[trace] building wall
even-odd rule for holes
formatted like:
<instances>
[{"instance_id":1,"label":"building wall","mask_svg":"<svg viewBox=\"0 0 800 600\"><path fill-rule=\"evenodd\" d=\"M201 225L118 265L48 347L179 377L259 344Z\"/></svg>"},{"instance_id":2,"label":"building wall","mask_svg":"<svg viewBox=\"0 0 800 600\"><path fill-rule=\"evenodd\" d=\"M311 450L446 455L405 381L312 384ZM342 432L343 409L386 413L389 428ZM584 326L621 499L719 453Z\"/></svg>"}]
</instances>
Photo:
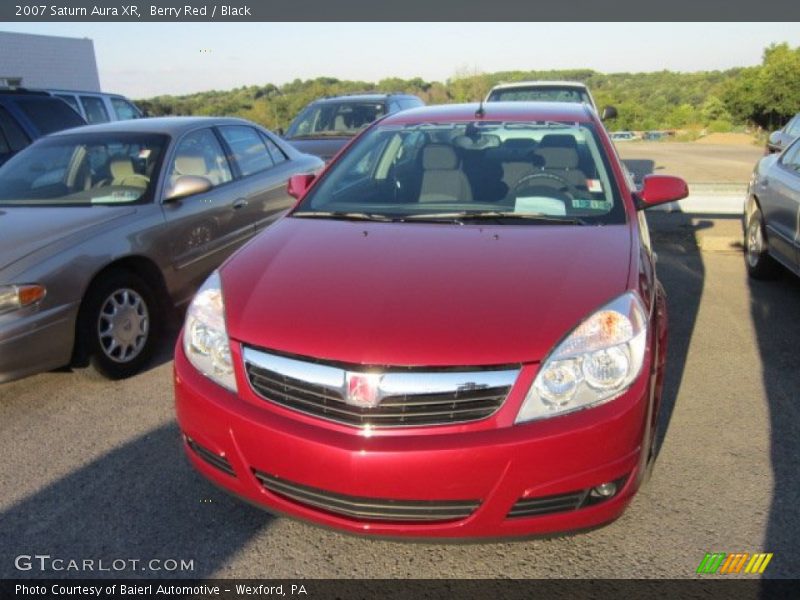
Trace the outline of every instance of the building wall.
<instances>
[{"instance_id":1,"label":"building wall","mask_svg":"<svg viewBox=\"0 0 800 600\"><path fill-rule=\"evenodd\" d=\"M100 84L92 39L82 39L7 32L0 31L0 79L22 78L21 86L29 88L49 88L91 91L100 91Z\"/></svg>"}]
</instances>

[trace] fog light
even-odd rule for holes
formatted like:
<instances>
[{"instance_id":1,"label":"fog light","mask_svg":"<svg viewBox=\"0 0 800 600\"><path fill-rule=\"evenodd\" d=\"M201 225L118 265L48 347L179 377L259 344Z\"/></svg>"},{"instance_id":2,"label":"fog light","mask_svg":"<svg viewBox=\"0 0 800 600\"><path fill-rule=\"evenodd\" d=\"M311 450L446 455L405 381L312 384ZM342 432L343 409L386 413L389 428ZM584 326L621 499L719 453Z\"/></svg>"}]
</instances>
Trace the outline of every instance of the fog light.
<instances>
[{"instance_id":1,"label":"fog light","mask_svg":"<svg viewBox=\"0 0 800 600\"><path fill-rule=\"evenodd\" d=\"M601 484L595 487L591 490L591 496L598 498L609 498L615 495L617 491L617 486L616 482L609 482Z\"/></svg>"}]
</instances>

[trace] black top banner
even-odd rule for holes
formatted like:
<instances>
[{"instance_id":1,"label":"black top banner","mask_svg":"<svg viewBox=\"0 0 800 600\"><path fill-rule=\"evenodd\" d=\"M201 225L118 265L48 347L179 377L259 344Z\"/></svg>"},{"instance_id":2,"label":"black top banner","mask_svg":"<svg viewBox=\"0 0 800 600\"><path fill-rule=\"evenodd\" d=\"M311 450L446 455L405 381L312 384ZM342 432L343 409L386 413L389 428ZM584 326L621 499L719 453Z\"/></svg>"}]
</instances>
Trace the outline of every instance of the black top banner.
<instances>
[{"instance_id":1,"label":"black top banner","mask_svg":"<svg viewBox=\"0 0 800 600\"><path fill-rule=\"evenodd\" d=\"M501 21L624 22L649 21L718 22L777 22L800 21L800 2L793 0L679 0L526 0L405 0L401 2L377 2L373 0L165 0L63 0L59 2L43 2L39 0L4 0L0 5L0 21L19 22L99 22L112 21L187 22L220 21L224 22L329 21L339 22L360 21L421 21L438 22Z\"/></svg>"}]
</instances>

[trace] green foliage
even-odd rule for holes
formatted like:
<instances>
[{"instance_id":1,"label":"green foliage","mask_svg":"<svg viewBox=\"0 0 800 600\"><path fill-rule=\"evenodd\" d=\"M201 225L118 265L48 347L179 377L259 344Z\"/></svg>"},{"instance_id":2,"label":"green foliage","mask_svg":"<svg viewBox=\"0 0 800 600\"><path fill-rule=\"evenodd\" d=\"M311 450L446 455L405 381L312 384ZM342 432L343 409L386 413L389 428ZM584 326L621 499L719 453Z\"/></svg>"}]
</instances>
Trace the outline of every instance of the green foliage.
<instances>
[{"instance_id":1,"label":"green foliage","mask_svg":"<svg viewBox=\"0 0 800 600\"><path fill-rule=\"evenodd\" d=\"M444 82L389 77L378 82L348 81L327 77L305 80L297 79L281 86L270 84L246 86L227 91L209 91L183 96L161 96L136 102L151 115L223 115L238 116L258 122L271 129L286 128L303 107L316 98L358 92L403 92L417 95L430 104L479 101L497 83L527 80L572 80L586 83L594 96L598 106L615 105L620 116L608 125L614 130L683 129L691 137L704 128L713 131L728 131L748 123L775 129L800 110L800 48L793 49L784 43L765 48L762 66L690 73L664 71L644 73L620 73L606 74L587 69L482 73L466 67L458 69L453 77Z\"/></svg>"}]
</instances>

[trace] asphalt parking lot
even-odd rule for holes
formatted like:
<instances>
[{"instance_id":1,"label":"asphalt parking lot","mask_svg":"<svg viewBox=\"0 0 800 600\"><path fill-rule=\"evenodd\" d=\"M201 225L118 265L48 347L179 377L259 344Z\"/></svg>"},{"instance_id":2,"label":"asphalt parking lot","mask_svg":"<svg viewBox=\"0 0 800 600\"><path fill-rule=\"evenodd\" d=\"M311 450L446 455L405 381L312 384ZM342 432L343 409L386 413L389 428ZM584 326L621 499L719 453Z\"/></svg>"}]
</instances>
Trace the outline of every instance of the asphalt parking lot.
<instances>
[{"instance_id":1,"label":"asphalt parking lot","mask_svg":"<svg viewBox=\"0 0 800 600\"><path fill-rule=\"evenodd\" d=\"M619 521L589 533L557 539L457 545L403 543L356 538L268 514L229 497L194 473L183 456L172 407L170 348L147 372L121 383L90 381L79 373L51 372L0 387L0 454L0 577L63 576L70 573L16 571L13 560L20 554L46 554L67 559L192 559L195 569L187 572L117 572L115 576L258 577L507 577L524 578L557 577L692 577L705 552L774 552L766 577L798 577L800 485L795 474L800 448L796 350L800 334L800 283L788 275L773 283L748 282L738 244L738 221L658 214L651 219L661 278L668 290L671 326L666 405L661 432L663 440L654 475Z\"/></svg>"}]
</instances>

